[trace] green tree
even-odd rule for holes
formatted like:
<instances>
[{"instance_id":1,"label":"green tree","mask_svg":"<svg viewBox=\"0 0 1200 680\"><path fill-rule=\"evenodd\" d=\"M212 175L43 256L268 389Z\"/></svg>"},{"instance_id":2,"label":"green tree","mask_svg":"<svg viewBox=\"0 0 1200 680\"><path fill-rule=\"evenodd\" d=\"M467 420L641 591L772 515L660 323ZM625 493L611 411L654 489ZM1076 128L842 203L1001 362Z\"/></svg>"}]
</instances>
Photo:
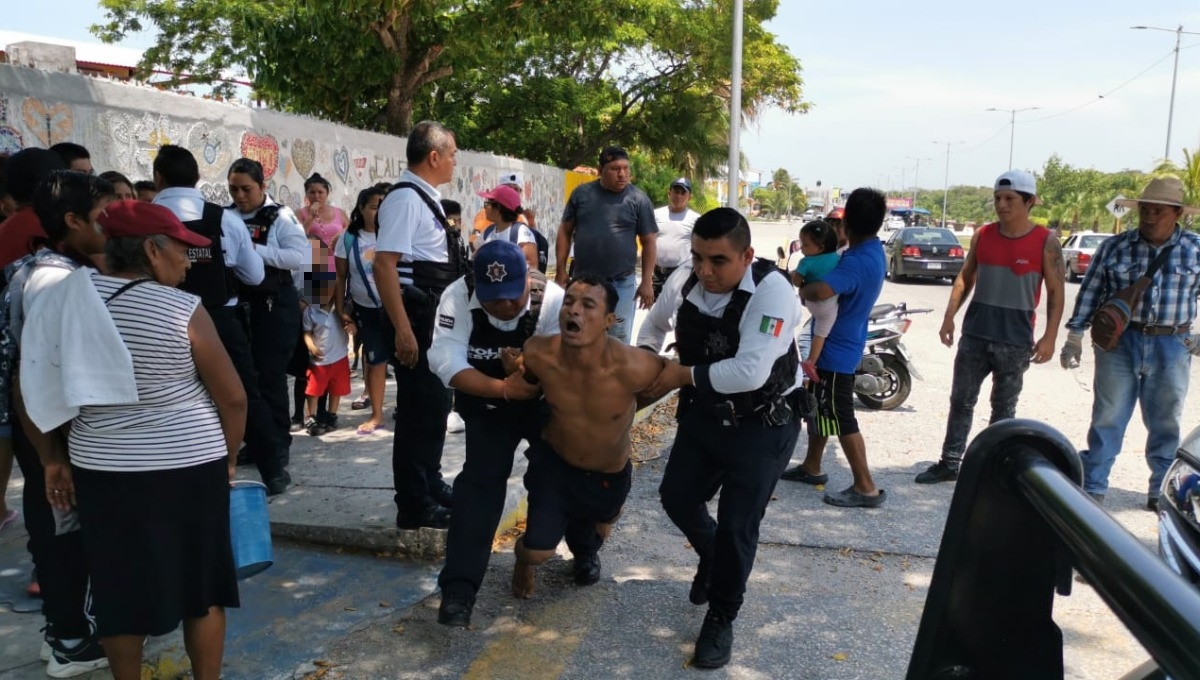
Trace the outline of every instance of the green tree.
<instances>
[{"instance_id":1,"label":"green tree","mask_svg":"<svg viewBox=\"0 0 1200 680\"><path fill-rule=\"evenodd\" d=\"M335 3L291 0L100 0L107 22L92 29L109 42L147 27L158 31L157 43L146 53L142 66L175 74L170 83L223 83L233 68L252 83L256 97L276 108L404 135L416 116L437 118L457 130L460 146L570 167L592 162L599 148L614 142L641 149L694 176L709 176L724 160L728 126L731 0L464 0L451 4L427 0L345 0ZM746 0L742 115L751 120L769 106L804 113L799 63L763 25L775 15L779 0Z\"/></svg>"}]
</instances>

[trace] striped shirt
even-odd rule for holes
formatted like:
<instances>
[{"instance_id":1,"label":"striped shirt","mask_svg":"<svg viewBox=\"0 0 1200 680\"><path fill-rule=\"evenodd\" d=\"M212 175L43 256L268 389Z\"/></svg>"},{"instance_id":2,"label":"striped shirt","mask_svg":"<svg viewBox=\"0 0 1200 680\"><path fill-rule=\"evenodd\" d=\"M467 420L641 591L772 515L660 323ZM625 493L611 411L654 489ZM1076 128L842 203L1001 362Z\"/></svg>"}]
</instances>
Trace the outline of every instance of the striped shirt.
<instances>
[{"instance_id":1,"label":"striped shirt","mask_svg":"<svg viewBox=\"0 0 1200 680\"><path fill-rule=\"evenodd\" d=\"M69 452L72 463L88 470L120 472L139 472L185 468L226 457L227 449L217 410L196 369L188 333L189 322L200 301L197 296L149 281L132 287L108 303L109 312L132 357L139 399L138 404L82 407L79 415L73 422L69 439ZM106 300L130 280L94 274L93 282L102 299Z\"/></svg>"},{"instance_id":2,"label":"striped shirt","mask_svg":"<svg viewBox=\"0 0 1200 680\"><path fill-rule=\"evenodd\" d=\"M1169 326L1176 326L1193 322L1197 309L1197 297L1200 293L1200 236L1177 228L1166 243L1175 245L1163 267L1155 275L1132 319L1138 323ZM1144 274L1159 250L1141 238L1139 230L1134 229L1105 240L1096 251L1082 282L1073 313L1066 325L1070 331L1083 331L1091 325L1091 318L1099 307L1118 291L1130 285Z\"/></svg>"}]
</instances>

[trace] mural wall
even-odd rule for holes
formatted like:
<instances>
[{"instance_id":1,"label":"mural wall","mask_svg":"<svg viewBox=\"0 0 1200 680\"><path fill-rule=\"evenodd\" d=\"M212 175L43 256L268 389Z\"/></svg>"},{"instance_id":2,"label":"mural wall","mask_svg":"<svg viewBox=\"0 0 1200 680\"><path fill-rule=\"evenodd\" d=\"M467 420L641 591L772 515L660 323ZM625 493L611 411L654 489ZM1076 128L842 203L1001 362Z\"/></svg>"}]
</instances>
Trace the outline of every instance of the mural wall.
<instances>
[{"instance_id":1,"label":"mural wall","mask_svg":"<svg viewBox=\"0 0 1200 680\"><path fill-rule=\"evenodd\" d=\"M152 178L152 162L158 146L170 143L190 148L199 161L202 179L200 188L211 202L229 204L225 173L233 160L244 155L262 162L270 194L278 201L298 209L304 203L303 180L317 171L333 185L330 202L350 212L359 191L378 182L394 182L406 166L404 138L361 131L328 122L159 91L148 87L0 64L0 153L11 153L28 146L47 146L69 140L88 147L96 171L118 170L134 181ZM492 188L499 175L516 171L524 174L523 205L536 211L540 228L553 241L566 196L566 172L557 168L489 154L460 151L454 181L439 188L444 197L461 202L467 219L483 207L477 192Z\"/></svg>"}]
</instances>

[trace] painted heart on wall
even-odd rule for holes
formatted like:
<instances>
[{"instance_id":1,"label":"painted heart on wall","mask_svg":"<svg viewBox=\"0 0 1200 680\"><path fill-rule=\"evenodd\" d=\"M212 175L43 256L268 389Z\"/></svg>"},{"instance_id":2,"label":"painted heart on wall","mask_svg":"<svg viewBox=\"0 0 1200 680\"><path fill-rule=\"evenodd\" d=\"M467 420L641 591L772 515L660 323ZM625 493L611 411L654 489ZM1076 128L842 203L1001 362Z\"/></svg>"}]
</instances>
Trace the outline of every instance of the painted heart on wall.
<instances>
[{"instance_id":1,"label":"painted heart on wall","mask_svg":"<svg viewBox=\"0 0 1200 680\"><path fill-rule=\"evenodd\" d=\"M348 151L344 146L334 154L333 159L334 168L336 173L343 183L348 183L350 161Z\"/></svg>"},{"instance_id":2,"label":"painted heart on wall","mask_svg":"<svg viewBox=\"0 0 1200 680\"><path fill-rule=\"evenodd\" d=\"M269 134L261 135L252 131L245 131L242 136L240 146L242 156L259 162L263 167L264 179L269 179L277 172L279 163L279 145L277 140Z\"/></svg>"},{"instance_id":3,"label":"painted heart on wall","mask_svg":"<svg viewBox=\"0 0 1200 680\"><path fill-rule=\"evenodd\" d=\"M315 165L316 155L316 148L313 140L303 139L296 139L292 141L291 150L291 159L302 179L307 179L311 174Z\"/></svg>"},{"instance_id":4,"label":"painted heart on wall","mask_svg":"<svg viewBox=\"0 0 1200 680\"><path fill-rule=\"evenodd\" d=\"M365 155L358 156L356 155L352 160L352 162L355 174L358 180L363 180L367 173L366 172L368 160Z\"/></svg>"},{"instance_id":5,"label":"painted heart on wall","mask_svg":"<svg viewBox=\"0 0 1200 680\"><path fill-rule=\"evenodd\" d=\"M61 102L49 106L40 100L29 96L23 103L22 108L23 121L28 131L33 134L43 147L48 147L56 143L68 140L72 134L74 126L73 114L69 106Z\"/></svg>"}]
</instances>

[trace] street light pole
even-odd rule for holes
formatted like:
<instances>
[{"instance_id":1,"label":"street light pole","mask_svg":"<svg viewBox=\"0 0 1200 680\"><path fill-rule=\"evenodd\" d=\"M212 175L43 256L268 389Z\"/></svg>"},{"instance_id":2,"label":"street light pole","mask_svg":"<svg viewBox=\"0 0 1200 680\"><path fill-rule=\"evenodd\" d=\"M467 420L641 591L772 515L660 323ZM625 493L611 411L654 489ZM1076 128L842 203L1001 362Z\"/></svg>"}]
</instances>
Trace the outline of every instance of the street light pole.
<instances>
[{"instance_id":1,"label":"street light pole","mask_svg":"<svg viewBox=\"0 0 1200 680\"><path fill-rule=\"evenodd\" d=\"M1169 161L1173 121L1173 112L1175 100L1181 39L1182 35L1200 35L1200 33L1184 31L1181 24L1174 29L1151 26L1134 26L1130 29L1141 30L1155 30L1175 33L1176 37L1174 52L1174 64L1171 88L1166 139L1163 159Z\"/></svg>"},{"instance_id":2,"label":"street light pole","mask_svg":"<svg viewBox=\"0 0 1200 680\"><path fill-rule=\"evenodd\" d=\"M731 82L729 151L728 170L727 207L739 209L737 197L740 177L740 131L742 75L743 29L743 0L734 0L733 5L732 65Z\"/></svg>"},{"instance_id":3,"label":"street light pole","mask_svg":"<svg viewBox=\"0 0 1200 680\"><path fill-rule=\"evenodd\" d=\"M906 159L910 160L914 160L916 164L914 176L914 183L912 201L914 210L917 206L917 201L919 190L919 169L922 158L918 157L906 156ZM923 159L927 161L931 159Z\"/></svg>"},{"instance_id":4,"label":"street light pole","mask_svg":"<svg viewBox=\"0 0 1200 680\"><path fill-rule=\"evenodd\" d=\"M1040 107L1036 106L1018 109L989 108L985 111L994 112L1008 112L1011 114L1010 125L1010 142L1009 169L1011 170L1013 166L1013 154L1015 138L1015 118L1017 113L1039 109Z\"/></svg>"},{"instance_id":5,"label":"street light pole","mask_svg":"<svg viewBox=\"0 0 1200 680\"><path fill-rule=\"evenodd\" d=\"M941 226L946 229L947 218L948 196L948 184L950 156L950 150L952 145L961 144L961 141L947 142L936 141L932 143L946 145L946 159L945 168L944 191Z\"/></svg>"}]
</instances>

